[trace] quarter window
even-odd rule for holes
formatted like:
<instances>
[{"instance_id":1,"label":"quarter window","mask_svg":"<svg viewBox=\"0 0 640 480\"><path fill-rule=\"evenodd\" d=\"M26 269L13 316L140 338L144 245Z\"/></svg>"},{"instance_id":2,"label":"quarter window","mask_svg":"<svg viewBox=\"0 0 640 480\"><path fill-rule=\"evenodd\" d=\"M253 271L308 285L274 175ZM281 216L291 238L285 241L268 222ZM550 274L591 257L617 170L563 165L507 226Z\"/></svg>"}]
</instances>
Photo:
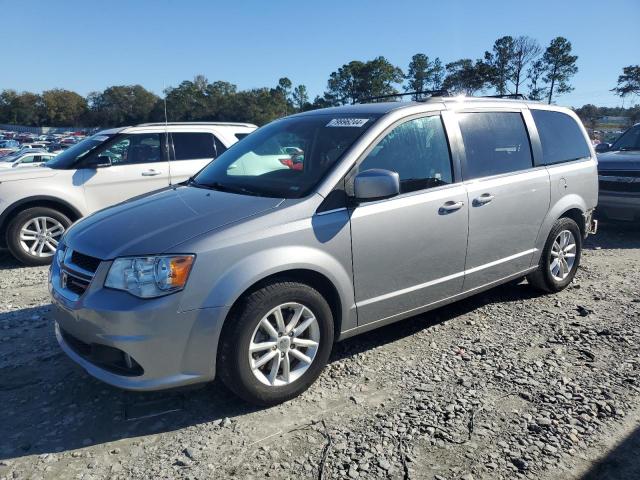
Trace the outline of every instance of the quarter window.
<instances>
[{"instance_id":1,"label":"quarter window","mask_svg":"<svg viewBox=\"0 0 640 480\"><path fill-rule=\"evenodd\" d=\"M524 170L532 167L532 157L529 139L521 114L516 112L475 112L458 114L458 118L464 144L466 158L465 179L472 179Z\"/></svg>"},{"instance_id":2,"label":"quarter window","mask_svg":"<svg viewBox=\"0 0 640 480\"><path fill-rule=\"evenodd\" d=\"M171 160L213 159L214 159L227 149L213 134L204 132L174 132L169 134L173 142L175 157L172 156Z\"/></svg>"},{"instance_id":3,"label":"quarter window","mask_svg":"<svg viewBox=\"0 0 640 480\"><path fill-rule=\"evenodd\" d=\"M542 146L543 156L542 164L547 165L559 163L590 157L591 153L581 129L573 118L565 114L560 112L541 110L531 110L536 125Z\"/></svg>"},{"instance_id":4,"label":"quarter window","mask_svg":"<svg viewBox=\"0 0 640 480\"><path fill-rule=\"evenodd\" d=\"M397 172L400 178L400 193L405 193L452 183L453 176L448 145L442 122L439 116L429 116L408 121L396 127L377 144L359 166L359 171L371 169L384 169Z\"/></svg>"}]
</instances>

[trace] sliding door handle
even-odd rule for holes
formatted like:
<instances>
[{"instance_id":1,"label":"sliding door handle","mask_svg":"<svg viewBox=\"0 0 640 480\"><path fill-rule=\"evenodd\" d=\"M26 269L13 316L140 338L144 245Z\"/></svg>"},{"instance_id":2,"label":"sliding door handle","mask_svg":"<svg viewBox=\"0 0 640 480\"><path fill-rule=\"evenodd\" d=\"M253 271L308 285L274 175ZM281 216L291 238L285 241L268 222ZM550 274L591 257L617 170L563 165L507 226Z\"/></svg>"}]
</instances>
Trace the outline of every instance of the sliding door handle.
<instances>
[{"instance_id":1,"label":"sliding door handle","mask_svg":"<svg viewBox=\"0 0 640 480\"><path fill-rule=\"evenodd\" d=\"M456 202L452 201L449 201L442 205L439 210L441 214L454 212L460 209L464 206L464 202L460 201Z\"/></svg>"},{"instance_id":2,"label":"sliding door handle","mask_svg":"<svg viewBox=\"0 0 640 480\"><path fill-rule=\"evenodd\" d=\"M476 206L480 206L488 203L492 201L495 197L495 196L489 193L486 193L481 195L481 196L474 199L474 203Z\"/></svg>"}]
</instances>

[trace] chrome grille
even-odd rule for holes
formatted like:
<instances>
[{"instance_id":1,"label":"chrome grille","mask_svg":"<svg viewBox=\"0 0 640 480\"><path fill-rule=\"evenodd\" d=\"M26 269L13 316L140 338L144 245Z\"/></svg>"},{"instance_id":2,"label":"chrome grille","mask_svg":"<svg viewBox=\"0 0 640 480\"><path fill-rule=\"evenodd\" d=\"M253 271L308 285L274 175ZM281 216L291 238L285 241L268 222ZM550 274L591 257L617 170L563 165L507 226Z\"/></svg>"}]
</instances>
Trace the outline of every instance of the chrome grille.
<instances>
[{"instance_id":1,"label":"chrome grille","mask_svg":"<svg viewBox=\"0 0 640 480\"><path fill-rule=\"evenodd\" d=\"M609 171L603 171L599 172L599 189L602 191L631 193L640 193L640 171L611 170Z\"/></svg>"},{"instance_id":2,"label":"chrome grille","mask_svg":"<svg viewBox=\"0 0 640 480\"><path fill-rule=\"evenodd\" d=\"M76 251L73 251L71 257L71 264L81 267L83 269L92 273L95 273L101 261L100 259L86 255Z\"/></svg>"},{"instance_id":3,"label":"chrome grille","mask_svg":"<svg viewBox=\"0 0 640 480\"><path fill-rule=\"evenodd\" d=\"M71 249L67 249L64 255L64 258L61 264L60 278L61 288L79 296L83 295L90 285L96 271L101 261L100 259L82 254Z\"/></svg>"}]
</instances>

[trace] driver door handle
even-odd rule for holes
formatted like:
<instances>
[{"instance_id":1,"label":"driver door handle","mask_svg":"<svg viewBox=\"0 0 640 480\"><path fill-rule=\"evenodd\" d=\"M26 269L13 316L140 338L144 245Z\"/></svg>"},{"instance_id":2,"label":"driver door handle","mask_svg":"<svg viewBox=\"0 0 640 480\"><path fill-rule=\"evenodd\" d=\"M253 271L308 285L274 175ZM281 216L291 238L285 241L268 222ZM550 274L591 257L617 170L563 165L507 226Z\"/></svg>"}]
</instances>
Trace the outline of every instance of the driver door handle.
<instances>
[{"instance_id":1,"label":"driver door handle","mask_svg":"<svg viewBox=\"0 0 640 480\"><path fill-rule=\"evenodd\" d=\"M153 169L149 169L149 170L144 171L140 174L143 176L156 176L161 174L161 172Z\"/></svg>"}]
</instances>

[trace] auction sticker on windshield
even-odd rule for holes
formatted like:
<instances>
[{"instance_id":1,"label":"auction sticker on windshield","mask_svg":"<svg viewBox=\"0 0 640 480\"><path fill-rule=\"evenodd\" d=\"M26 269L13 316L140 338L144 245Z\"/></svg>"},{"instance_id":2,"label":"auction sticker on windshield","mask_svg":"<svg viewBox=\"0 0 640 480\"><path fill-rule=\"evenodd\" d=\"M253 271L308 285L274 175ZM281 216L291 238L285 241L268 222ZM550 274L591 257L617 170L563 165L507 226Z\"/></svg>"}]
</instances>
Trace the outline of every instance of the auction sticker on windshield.
<instances>
[{"instance_id":1,"label":"auction sticker on windshield","mask_svg":"<svg viewBox=\"0 0 640 480\"><path fill-rule=\"evenodd\" d=\"M358 128L363 126L369 119L363 118L365 119L359 118L333 118L325 127L354 127Z\"/></svg>"}]
</instances>

